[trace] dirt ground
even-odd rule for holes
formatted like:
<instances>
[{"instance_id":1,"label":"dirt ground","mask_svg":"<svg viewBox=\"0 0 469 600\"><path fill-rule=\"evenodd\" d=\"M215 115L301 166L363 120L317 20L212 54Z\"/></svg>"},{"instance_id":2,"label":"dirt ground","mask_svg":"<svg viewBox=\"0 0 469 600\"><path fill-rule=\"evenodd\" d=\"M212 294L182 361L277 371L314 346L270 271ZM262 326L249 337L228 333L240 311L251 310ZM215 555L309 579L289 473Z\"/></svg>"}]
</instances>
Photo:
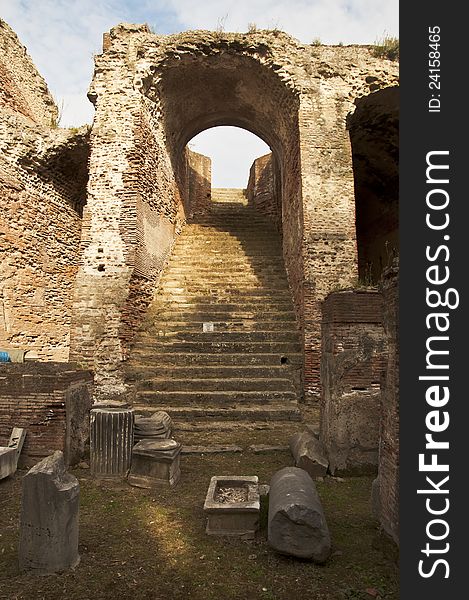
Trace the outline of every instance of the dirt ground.
<instances>
[{"instance_id":1,"label":"dirt ground","mask_svg":"<svg viewBox=\"0 0 469 600\"><path fill-rule=\"evenodd\" d=\"M331 558L322 566L277 554L267 545L267 502L261 506L261 528L255 540L246 541L206 536L203 504L211 475L258 475L260 483L268 483L275 470L294 463L288 450L256 455L247 449L249 443L285 443L290 432L270 434L241 431L223 443L237 443L246 449L241 454L183 455L181 463L182 478L176 489L151 491L131 487L126 483L93 480L87 468L72 469L80 484L80 563L75 570L52 576L40 576L19 572L17 561L18 520L23 470L0 483L0 600L86 600L90 599L201 600L282 600L307 599L316 600L381 599L394 600L398 598L398 578L397 555L394 545L382 534L370 511L371 477L353 477L342 480L329 477L317 484L331 534L333 549ZM184 431L183 443L208 442L210 437Z\"/></svg>"}]
</instances>

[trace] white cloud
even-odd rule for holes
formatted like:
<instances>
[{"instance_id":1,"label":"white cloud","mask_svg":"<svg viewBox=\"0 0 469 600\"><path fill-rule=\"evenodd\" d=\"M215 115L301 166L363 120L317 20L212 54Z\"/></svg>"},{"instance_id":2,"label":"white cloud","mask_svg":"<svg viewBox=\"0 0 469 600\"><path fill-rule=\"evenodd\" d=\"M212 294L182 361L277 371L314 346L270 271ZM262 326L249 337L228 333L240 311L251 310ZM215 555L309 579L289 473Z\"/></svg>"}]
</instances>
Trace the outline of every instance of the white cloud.
<instances>
[{"instance_id":1,"label":"white cloud","mask_svg":"<svg viewBox=\"0 0 469 600\"><path fill-rule=\"evenodd\" d=\"M212 187L246 187L248 179L250 167L254 159L270 152L270 148L259 138L251 133L239 128L224 126L209 129L199 134L191 140L190 147L197 152L210 156L212 160Z\"/></svg>"},{"instance_id":2,"label":"white cloud","mask_svg":"<svg viewBox=\"0 0 469 600\"><path fill-rule=\"evenodd\" d=\"M249 23L255 23L258 28L270 28L277 27L306 43L310 43L315 38L320 38L323 43L372 43L386 31L390 35L398 36L398 0L258 0L254 2L250 0L207 0L198 4L195 11L193 0L170 0L179 18L188 28L216 29L217 25L222 25L226 31L247 31Z\"/></svg>"},{"instance_id":3,"label":"white cloud","mask_svg":"<svg viewBox=\"0 0 469 600\"><path fill-rule=\"evenodd\" d=\"M258 28L280 28L308 44L317 37L324 43L372 43L386 32L391 35L398 35L398 0L255 0L206 0L195 3L191 0L0 0L0 14L15 31L29 52L59 105L63 105L61 126L79 125L92 120L93 108L86 96L93 72L93 53L100 52L103 34L119 22L147 22L158 32L165 33L187 29L215 29L222 24L226 31L247 31L249 23L255 23ZM247 174L232 156L218 168L225 176L217 185L232 185L234 173L241 169L236 185L245 186ZM234 135L231 146L242 149L241 154L256 152L263 154L264 150ZM200 152L213 155L221 149L230 146L226 140L217 142L218 134L212 133L207 137L213 141Z\"/></svg>"}]
</instances>

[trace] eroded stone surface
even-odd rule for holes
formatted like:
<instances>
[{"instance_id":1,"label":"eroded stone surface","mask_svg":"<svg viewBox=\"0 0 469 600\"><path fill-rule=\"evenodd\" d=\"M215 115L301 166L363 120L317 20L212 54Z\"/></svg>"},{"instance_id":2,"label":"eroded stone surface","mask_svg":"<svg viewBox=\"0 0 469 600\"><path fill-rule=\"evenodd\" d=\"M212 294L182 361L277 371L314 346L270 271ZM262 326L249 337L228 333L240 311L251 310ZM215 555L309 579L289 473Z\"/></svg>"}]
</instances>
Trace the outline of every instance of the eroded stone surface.
<instances>
[{"instance_id":1,"label":"eroded stone surface","mask_svg":"<svg viewBox=\"0 0 469 600\"><path fill-rule=\"evenodd\" d=\"M270 482L268 528L268 542L278 552L298 557L311 559L319 563L325 562L329 556L331 549L330 535L321 502L312 479L307 472L296 467L287 467L275 473Z\"/></svg>"},{"instance_id":2,"label":"eroded stone surface","mask_svg":"<svg viewBox=\"0 0 469 600\"><path fill-rule=\"evenodd\" d=\"M312 433L305 431L294 434L290 440L290 449L295 461L296 466L308 472L310 476L314 479L325 476L328 468L328 461L326 457L321 443Z\"/></svg>"},{"instance_id":3,"label":"eroded stone surface","mask_svg":"<svg viewBox=\"0 0 469 600\"><path fill-rule=\"evenodd\" d=\"M129 484L138 487L151 488L157 486L161 486L174 487L179 481L181 473L180 470L180 462L181 444L172 439L157 440L145 439L136 444L132 450L132 462L128 480Z\"/></svg>"},{"instance_id":4,"label":"eroded stone surface","mask_svg":"<svg viewBox=\"0 0 469 600\"><path fill-rule=\"evenodd\" d=\"M380 409L380 383L384 368L386 349L383 327L382 298L377 290L360 291L348 290L330 294L323 304L323 317L322 321L323 341L321 361L322 387L320 426L320 438L329 462L329 469L333 475L336 471L359 473L376 471L378 460Z\"/></svg>"},{"instance_id":5,"label":"eroded stone surface","mask_svg":"<svg viewBox=\"0 0 469 600\"><path fill-rule=\"evenodd\" d=\"M79 482L74 476L66 472L62 452L57 451L34 466L24 477L21 507L19 550L19 561L20 569L31 570L41 573L52 573L75 567L79 563L78 544Z\"/></svg>"},{"instance_id":6,"label":"eroded stone surface","mask_svg":"<svg viewBox=\"0 0 469 600\"><path fill-rule=\"evenodd\" d=\"M204 512L207 518L206 534L244 538L245 539L253 539L259 526L260 502L258 480L258 476L212 476L204 504ZM231 501L226 501L226 496L219 491L224 489L238 490L231 499ZM240 487L243 491L239 494Z\"/></svg>"},{"instance_id":7,"label":"eroded stone surface","mask_svg":"<svg viewBox=\"0 0 469 600\"><path fill-rule=\"evenodd\" d=\"M90 414L90 463L91 473L96 477L109 478L118 477L126 477L130 467L133 442L134 417L133 410L125 406L104 407L94 406Z\"/></svg>"},{"instance_id":8,"label":"eroded stone surface","mask_svg":"<svg viewBox=\"0 0 469 600\"><path fill-rule=\"evenodd\" d=\"M2 479L13 474L16 470L19 458L23 445L26 434L25 429L14 427L7 447L0 447L0 479Z\"/></svg>"}]
</instances>

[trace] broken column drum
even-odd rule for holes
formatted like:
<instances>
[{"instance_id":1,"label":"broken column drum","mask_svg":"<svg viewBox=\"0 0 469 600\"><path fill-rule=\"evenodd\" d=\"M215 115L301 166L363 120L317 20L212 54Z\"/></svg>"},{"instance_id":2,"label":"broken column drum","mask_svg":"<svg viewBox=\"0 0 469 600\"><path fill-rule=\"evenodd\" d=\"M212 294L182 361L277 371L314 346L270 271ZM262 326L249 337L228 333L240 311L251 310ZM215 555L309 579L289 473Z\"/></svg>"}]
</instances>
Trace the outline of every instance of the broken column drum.
<instances>
[{"instance_id":1,"label":"broken column drum","mask_svg":"<svg viewBox=\"0 0 469 600\"><path fill-rule=\"evenodd\" d=\"M330 535L320 500L314 482L308 473L302 469L295 467L287 467L275 473L271 480L269 496L268 531L268 543L280 553L291 555L301 558L307 558L319 563L325 562L330 554L331 546Z\"/></svg>"},{"instance_id":2,"label":"broken column drum","mask_svg":"<svg viewBox=\"0 0 469 600\"><path fill-rule=\"evenodd\" d=\"M39 573L52 573L75 567L79 563L78 544L79 484L77 479L65 470L63 452L57 451L31 468L24 478L23 485L20 522L19 561L20 570L33 570Z\"/></svg>"},{"instance_id":3,"label":"broken column drum","mask_svg":"<svg viewBox=\"0 0 469 600\"><path fill-rule=\"evenodd\" d=\"M90 414L90 463L91 473L96 477L106 478L111 477L125 477L130 469L133 440L134 418L133 410L124 405L95 405Z\"/></svg>"}]
</instances>

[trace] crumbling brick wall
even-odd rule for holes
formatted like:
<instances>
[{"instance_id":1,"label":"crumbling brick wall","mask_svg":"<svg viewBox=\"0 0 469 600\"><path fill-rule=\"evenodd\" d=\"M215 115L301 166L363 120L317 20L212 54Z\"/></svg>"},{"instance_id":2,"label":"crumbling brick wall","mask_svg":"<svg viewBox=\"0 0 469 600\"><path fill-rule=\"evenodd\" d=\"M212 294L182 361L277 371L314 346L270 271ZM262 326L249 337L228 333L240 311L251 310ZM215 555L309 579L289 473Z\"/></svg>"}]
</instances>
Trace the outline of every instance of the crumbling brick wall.
<instances>
[{"instance_id":1,"label":"crumbling brick wall","mask_svg":"<svg viewBox=\"0 0 469 600\"><path fill-rule=\"evenodd\" d=\"M58 122L58 110L43 78L38 72L26 50L10 27L0 17L0 108L8 108L28 118L36 124L48 127Z\"/></svg>"},{"instance_id":2,"label":"crumbling brick wall","mask_svg":"<svg viewBox=\"0 0 469 600\"><path fill-rule=\"evenodd\" d=\"M277 180L278 176L275 172L273 155L270 153L255 160L251 166L246 193L249 203L258 210L269 218L281 234L282 231L282 218L281 197L277 185Z\"/></svg>"},{"instance_id":3,"label":"crumbling brick wall","mask_svg":"<svg viewBox=\"0 0 469 600\"><path fill-rule=\"evenodd\" d=\"M57 109L43 79L37 72L25 49L8 26L0 20L0 44L4 51L0 59L0 87L2 94L0 107L0 347L29 350L42 360L64 361L68 359L72 295L80 254L81 217L86 197L89 146L87 128L76 130L63 130L49 126L57 117Z\"/></svg>"},{"instance_id":4,"label":"crumbling brick wall","mask_svg":"<svg viewBox=\"0 0 469 600\"><path fill-rule=\"evenodd\" d=\"M188 216L205 213L210 210L211 196L211 162L210 158L186 148L187 174L186 173L187 189L187 198L188 204L187 208Z\"/></svg>"},{"instance_id":5,"label":"crumbling brick wall","mask_svg":"<svg viewBox=\"0 0 469 600\"><path fill-rule=\"evenodd\" d=\"M64 147L66 156L74 156L71 133L45 131L45 125L54 122L55 108L29 63L21 68L26 75L22 80L17 67L7 72L2 100L10 130L0 136L1 144L8 138L7 181L17 180L49 207L52 249L44 249L47 259L38 258L47 301L53 290L65 308L64 323L55 323L56 315L40 309L30 289L21 294L23 298L33 298L29 312L20 315L27 331L35 322L45 331L54 330L54 339L35 338L35 346L48 348L43 358L67 359L70 332L71 356L95 368L99 388L106 394L125 393L122 361L127 357L133 335L157 286L162 267L185 220L191 192L198 187L190 184L186 145L198 132L221 124L247 128L269 143L276 160L275 174L281 207L284 261L305 347L305 381L308 397L319 398L321 302L335 285L349 286L357 276L354 182L347 115L355 110L355 99L397 83L397 65L373 57L367 47L335 47L303 45L277 30L245 33L189 32L167 36L152 35L147 26L120 24L104 36L103 53L96 57L96 68L89 94L97 109L91 137L90 173L86 206L80 196L86 173L78 187L67 178L51 172L50 165L65 165L53 148ZM25 149L19 131L24 131L23 120L28 120L30 129L33 147ZM43 154L39 141L46 140L45 161L34 158ZM16 66L22 52L14 52L10 62ZM75 278L72 316L70 316L70 295ZM62 230L69 229L68 243L64 243ZM25 262L29 268L36 258L28 256ZM85 143L76 152L85 157Z\"/></svg>"},{"instance_id":6,"label":"crumbling brick wall","mask_svg":"<svg viewBox=\"0 0 469 600\"><path fill-rule=\"evenodd\" d=\"M378 463L378 454L380 415L380 383L384 367L385 347L382 319L383 304L381 294L376 291L351 290L331 293L323 303L321 376L322 382L320 437L329 460L331 472L344 471L358 472L375 469Z\"/></svg>"},{"instance_id":7,"label":"crumbling brick wall","mask_svg":"<svg viewBox=\"0 0 469 600\"><path fill-rule=\"evenodd\" d=\"M91 407L92 385L93 376L91 372L78 369L75 365L59 363L34 363L3 364L1 368L2 374L0 378L0 445L6 445L13 427L20 427L26 429L26 437L19 464L29 467L56 450L62 450L68 463L75 463L83 456L89 435L89 411Z\"/></svg>"}]
</instances>

